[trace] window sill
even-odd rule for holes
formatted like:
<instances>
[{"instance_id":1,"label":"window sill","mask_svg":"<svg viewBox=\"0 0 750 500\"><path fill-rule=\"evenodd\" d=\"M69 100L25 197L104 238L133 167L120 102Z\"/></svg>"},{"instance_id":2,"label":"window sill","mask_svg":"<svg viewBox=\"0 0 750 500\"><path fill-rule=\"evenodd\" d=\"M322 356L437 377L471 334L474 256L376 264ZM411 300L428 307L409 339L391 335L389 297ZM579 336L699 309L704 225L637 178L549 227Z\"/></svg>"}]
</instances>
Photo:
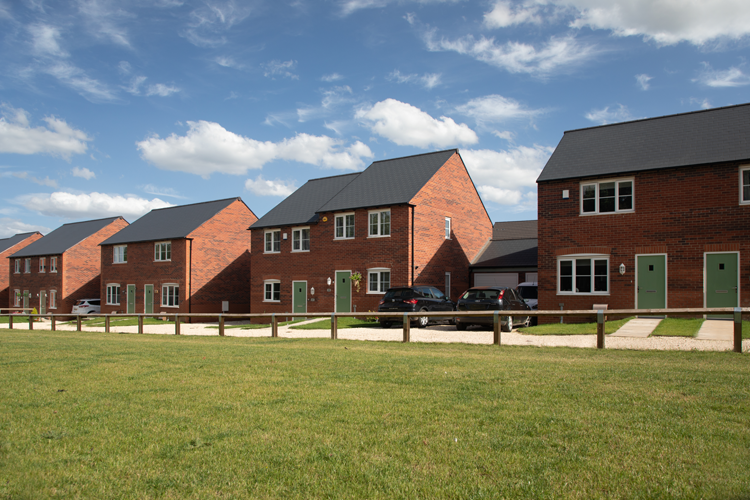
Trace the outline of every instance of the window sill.
<instances>
[{"instance_id":1,"label":"window sill","mask_svg":"<svg viewBox=\"0 0 750 500\"><path fill-rule=\"evenodd\" d=\"M381 291L367 291L366 294L369 295L383 295L387 292L384 291L380 292Z\"/></svg>"},{"instance_id":2,"label":"window sill","mask_svg":"<svg viewBox=\"0 0 750 500\"><path fill-rule=\"evenodd\" d=\"M348 237L336 238L335 236L334 241L338 241L353 240L356 238L354 237Z\"/></svg>"},{"instance_id":3,"label":"window sill","mask_svg":"<svg viewBox=\"0 0 750 500\"><path fill-rule=\"evenodd\" d=\"M125 262L113 262L113 265L118 265L127 264L127 261L123 261Z\"/></svg>"},{"instance_id":4,"label":"window sill","mask_svg":"<svg viewBox=\"0 0 750 500\"><path fill-rule=\"evenodd\" d=\"M292 250L291 253L308 253L311 251L309 250Z\"/></svg>"},{"instance_id":5,"label":"window sill","mask_svg":"<svg viewBox=\"0 0 750 500\"><path fill-rule=\"evenodd\" d=\"M368 239L371 238L389 238L391 237L390 233L389 235L374 235L370 234L372 235L368 235Z\"/></svg>"},{"instance_id":6,"label":"window sill","mask_svg":"<svg viewBox=\"0 0 750 500\"><path fill-rule=\"evenodd\" d=\"M281 301L279 300L263 300L264 303L281 303Z\"/></svg>"},{"instance_id":7,"label":"window sill","mask_svg":"<svg viewBox=\"0 0 750 500\"><path fill-rule=\"evenodd\" d=\"M49 274L57 274L58 271L54 270L49 272L51 273Z\"/></svg>"},{"instance_id":8,"label":"window sill","mask_svg":"<svg viewBox=\"0 0 750 500\"><path fill-rule=\"evenodd\" d=\"M152 261L155 263L166 262L171 262L171 259L167 260L156 260Z\"/></svg>"},{"instance_id":9,"label":"window sill","mask_svg":"<svg viewBox=\"0 0 750 500\"><path fill-rule=\"evenodd\" d=\"M282 252L278 251L266 251L262 253L265 255L270 254L279 254Z\"/></svg>"},{"instance_id":10,"label":"window sill","mask_svg":"<svg viewBox=\"0 0 750 500\"><path fill-rule=\"evenodd\" d=\"M174 306L162 305L161 306L162 308L166 308L177 309L181 306L178 305Z\"/></svg>"},{"instance_id":11,"label":"window sill","mask_svg":"<svg viewBox=\"0 0 750 500\"><path fill-rule=\"evenodd\" d=\"M620 211L610 212L598 213L600 212L592 213L584 213L582 212L578 215L587 217L592 216L605 216L609 215L628 214L635 213L635 210L629 210L625 211Z\"/></svg>"},{"instance_id":12,"label":"window sill","mask_svg":"<svg viewBox=\"0 0 750 500\"><path fill-rule=\"evenodd\" d=\"M570 292L562 292L558 291L557 294L559 296L609 296L611 292L590 292L586 293Z\"/></svg>"}]
</instances>

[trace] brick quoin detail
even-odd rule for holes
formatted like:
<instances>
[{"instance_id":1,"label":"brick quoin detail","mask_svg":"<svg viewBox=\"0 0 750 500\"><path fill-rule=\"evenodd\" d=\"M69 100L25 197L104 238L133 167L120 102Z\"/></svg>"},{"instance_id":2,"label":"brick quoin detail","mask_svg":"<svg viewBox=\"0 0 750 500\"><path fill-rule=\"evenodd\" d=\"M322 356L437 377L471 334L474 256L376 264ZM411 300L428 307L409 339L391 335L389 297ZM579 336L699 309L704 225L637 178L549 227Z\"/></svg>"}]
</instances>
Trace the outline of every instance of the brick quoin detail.
<instances>
[{"instance_id":1,"label":"brick quoin detail","mask_svg":"<svg viewBox=\"0 0 750 500\"><path fill-rule=\"evenodd\" d=\"M0 274L0 304L6 304L0 307L13 307L13 294L10 285L10 279L15 269L15 259L9 259L9 257L42 237L40 233L35 233L2 252L0 252L0 265L7 265L7 272ZM37 262L37 270L38 268L38 260ZM23 272L23 266L21 271Z\"/></svg>"},{"instance_id":2,"label":"brick quoin detail","mask_svg":"<svg viewBox=\"0 0 750 500\"><path fill-rule=\"evenodd\" d=\"M580 179L543 182L538 184L539 264L539 310L556 310L562 302L566 309L591 309L594 304L608 304L609 309L636 308L635 271L635 254L667 253L667 306L671 308L704 307L704 252L740 251L739 293L741 307L750 307L750 205L739 205L739 162L693 167L683 167L644 172L625 176L634 178L634 213L580 216ZM557 295L557 257L571 253L602 253L610 256L610 294L606 296L587 295ZM621 276L618 269L621 263L626 265L626 273ZM562 199L562 190L569 190L570 199ZM557 318L541 318L540 322L555 322Z\"/></svg>"}]
</instances>

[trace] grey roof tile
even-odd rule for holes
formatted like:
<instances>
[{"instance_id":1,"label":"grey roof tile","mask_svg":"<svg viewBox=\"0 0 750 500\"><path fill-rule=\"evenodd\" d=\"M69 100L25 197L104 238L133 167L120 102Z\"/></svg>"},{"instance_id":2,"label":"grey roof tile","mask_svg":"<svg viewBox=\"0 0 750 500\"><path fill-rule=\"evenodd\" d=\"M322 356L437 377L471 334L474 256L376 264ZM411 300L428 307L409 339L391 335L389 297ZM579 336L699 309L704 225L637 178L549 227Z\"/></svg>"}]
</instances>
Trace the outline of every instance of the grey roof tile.
<instances>
[{"instance_id":1,"label":"grey roof tile","mask_svg":"<svg viewBox=\"0 0 750 500\"><path fill-rule=\"evenodd\" d=\"M4 239L0 239L0 254L26 239L35 234L42 234L35 231L36 232L23 233L17 234L9 238Z\"/></svg>"},{"instance_id":2,"label":"grey roof tile","mask_svg":"<svg viewBox=\"0 0 750 500\"><path fill-rule=\"evenodd\" d=\"M474 268L501 267L537 267L538 263L538 238L533 238L529 239L505 240L492 240L482 254L470 267Z\"/></svg>"},{"instance_id":3,"label":"grey roof tile","mask_svg":"<svg viewBox=\"0 0 750 500\"><path fill-rule=\"evenodd\" d=\"M11 258L62 254L66 251L110 224L115 221L123 218L118 216L96 220L65 224L38 240L13 254Z\"/></svg>"},{"instance_id":4,"label":"grey roof tile","mask_svg":"<svg viewBox=\"0 0 750 500\"><path fill-rule=\"evenodd\" d=\"M496 222L493 227L493 233L492 240L505 240L526 239L537 238L538 232L538 225L537 220L530 220L526 221L516 221Z\"/></svg>"},{"instance_id":5,"label":"grey roof tile","mask_svg":"<svg viewBox=\"0 0 750 500\"><path fill-rule=\"evenodd\" d=\"M597 176L617 175L648 170L734 161L750 160L750 104L738 105L570 131L566 131L536 182Z\"/></svg>"},{"instance_id":6,"label":"grey roof tile","mask_svg":"<svg viewBox=\"0 0 750 500\"><path fill-rule=\"evenodd\" d=\"M234 197L226 199L152 210L131 224L99 244L105 245L185 238L193 231L235 201L242 199Z\"/></svg>"}]
</instances>

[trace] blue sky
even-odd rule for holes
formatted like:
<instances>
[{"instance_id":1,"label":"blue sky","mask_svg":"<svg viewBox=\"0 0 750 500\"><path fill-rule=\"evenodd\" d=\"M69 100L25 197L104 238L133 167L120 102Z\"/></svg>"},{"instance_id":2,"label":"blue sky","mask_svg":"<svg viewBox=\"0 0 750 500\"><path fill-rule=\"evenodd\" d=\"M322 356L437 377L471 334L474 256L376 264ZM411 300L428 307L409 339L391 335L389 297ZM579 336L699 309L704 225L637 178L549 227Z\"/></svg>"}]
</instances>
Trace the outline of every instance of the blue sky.
<instances>
[{"instance_id":1,"label":"blue sky","mask_svg":"<svg viewBox=\"0 0 750 500\"><path fill-rule=\"evenodd\" d=\"M372 161L458 147L493 221L536 219L536 178L565 130L749 102L750 1L742 0L542 0L524 2L440 0L218 1L0 0L0 238L36 229L46 233L64 223L120 215L131 222L153 208L240 196L259 217L308 180L365 169Z\"/></svg>"}]
</instances>

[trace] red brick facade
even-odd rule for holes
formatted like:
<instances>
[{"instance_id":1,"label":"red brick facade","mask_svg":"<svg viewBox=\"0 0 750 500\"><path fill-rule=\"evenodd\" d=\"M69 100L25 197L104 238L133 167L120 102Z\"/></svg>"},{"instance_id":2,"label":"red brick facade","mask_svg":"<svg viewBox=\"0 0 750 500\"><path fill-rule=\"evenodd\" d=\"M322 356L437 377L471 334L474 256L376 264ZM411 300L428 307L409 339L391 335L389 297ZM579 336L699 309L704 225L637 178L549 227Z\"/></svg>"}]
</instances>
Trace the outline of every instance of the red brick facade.
<instances>
[{"instance_id":1,"label":"red brick facade","mask_svg":"<svg viewBox=\"0 0 750 500\"><path fill-rule=\"evenodd\" d=\"M127 285L135 285L135 313L143 313L145 309L145 285L153 285L153 313L222 313L222 301L228 301L229 313L250 313L249 285L250 267L250 234L246 229L258 219L239 198L185 237L169 240L171 244L171 259L166 261L155 261L155 241L127 243L127 263L113 263L113 248L120 245L102 245L100 249L102 265L102 277L100 291L102 302L102 313L127 313ZM163 285L175 285L179 287L179 307L162 305ZM119 304L107 304L107 285L120 285L120 295Z\"/></svg>"},{"instance_id":2,"label":"red brick facade","mask_svg":"<svg viewBox=\"0 0 750 500\"><path fill-rule=\"evenodd\" d=\"M14 307L14 299L9 287L10 281L10 275L14 273L15 267L15 261L8 258L9 257L42 237L42 234L37 232L30 235L26 238L0 253L0 265L6 266L6 272L0 274L0 303L0 307Z\"/></svg>"},{"instance_id":3,"label":"red brick facade","mask_svg":"<svg viewBox=\"0 0 750 500\"><path fill-rule=\"evenodd\" d=\"M634 212L596 215L580 215L580 179L540 182L538 189L539 256L539 310L557 310L562 302L565 309L591 309L594 304L608 304L609 309L636 308L636 255L667 254L667 308L704 307L704 265L706 252L739 252L739 299L741 308L750 306L750 296L743 290L750 290L750 205L742 205L739 200L740 163L725 163L713 165L673 168L642 172L617 178L632 178L634 182ZM561 255L593 254L609 256L609 292L604 295L577 295L558 292L558 260ZM626 268L622 276L618 269L622 263ZM563 199L563 190L569 191L569 199ZM558 320L541 317L540 322ZM587 177L586 182L597 179Z\"/></svg>"},{"instance_id":4,"label":"red brick facade","mask_svg":"<svg viewBox=\"0 0 750 500\"><path fill-rule=\"evenodd\" d=\"M85 298L95 298L99 297L100 279L100 250L98 244L128 225L124 219L118 218L103 228L71 247L62 254L30 257L31 262L30 273L25 273L24 264L25 258L21 258L21 273L15 274L12 267L10 277L10 303L13 303L13 290L29 291L29 306L41 312L40 296L42 291L46 292L48 301L44 305L47 312L58 314L69 313L76 301ZM51 270L51 261L53 257L57 258L56 273ZM40 258L45 258L45 272L40 272ZM52 307L52 291L56 292L55 307Z\"/></svg>"},{"instance_id":5,"label":"red brick facade","mask_svg":"<svg viewBox=\"0 0 750 500\"><path fill-rule=\"evenodd\" d=\"M310 225L310 252L292 252L292 232L295 226L251 230L253 243L251 296L253 313L292 313L292 281L306 281L307 312L330 312L335 310L335 284L328 285L328 279L335 280L337 271L360 272L363 278L359 292L352 283L351 311L376 311L383 293L368 293L368 269L390 270L390 286L408 286L414 284L431 284L444 291L447 272L451 274L451 297L455 298L469 286L469 262L492 235L492 224L459 155L454 154L408 204L366 208L349 211L320 213L319 222ZM390 209L390 237L368 237L368 212ZM355 237L351 239L335 239L335 215L352 211L355 215ZM265 232L277 228L282 234L280 253L266 253L264 246ZM276 302L265 301L264 282L277 279L280 283L280 300ZM445 239L445 217L451 218L451 238Z\"/></svg>"}]
</instances>

